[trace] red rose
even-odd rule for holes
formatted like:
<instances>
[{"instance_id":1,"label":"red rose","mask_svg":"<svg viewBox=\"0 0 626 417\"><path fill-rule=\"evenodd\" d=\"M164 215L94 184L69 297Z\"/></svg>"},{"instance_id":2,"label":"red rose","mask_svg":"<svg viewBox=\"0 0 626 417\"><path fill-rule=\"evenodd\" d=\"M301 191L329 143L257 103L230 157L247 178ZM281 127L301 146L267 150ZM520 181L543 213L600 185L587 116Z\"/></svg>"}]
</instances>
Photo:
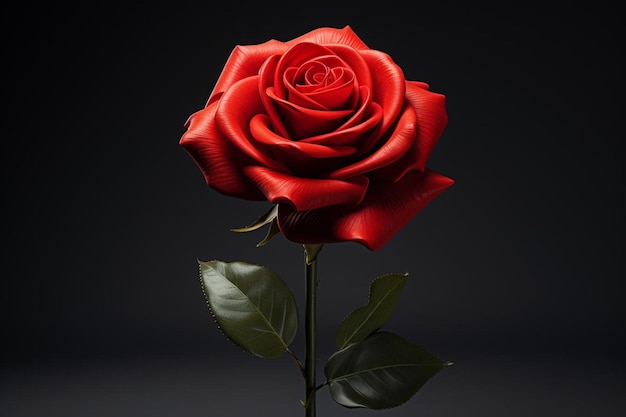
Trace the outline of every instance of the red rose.
<instances>
[{"instance_id":1,"label":"red rose","mask_svg":"<svg viewBox=\"0 0 626 417\"><path fill-rule=\"evenodd\" d=\"M249 200L265 200L278 205L278 226L286 239L300 243L324 243L355 241L372 250L379 249L428 203L453 183L451 179L426 168L426 163L447 122L445 96L429 91L429 85L422 82L405 80L403 72L388 54L369 48L347 25L344 29L320 28L287 42L272 40L262 44L236 47L229 58L204 108L191 116L185 125L187 129L180 142L201 169L209 186L222 194Z\"/></svg>"}]
</instances>

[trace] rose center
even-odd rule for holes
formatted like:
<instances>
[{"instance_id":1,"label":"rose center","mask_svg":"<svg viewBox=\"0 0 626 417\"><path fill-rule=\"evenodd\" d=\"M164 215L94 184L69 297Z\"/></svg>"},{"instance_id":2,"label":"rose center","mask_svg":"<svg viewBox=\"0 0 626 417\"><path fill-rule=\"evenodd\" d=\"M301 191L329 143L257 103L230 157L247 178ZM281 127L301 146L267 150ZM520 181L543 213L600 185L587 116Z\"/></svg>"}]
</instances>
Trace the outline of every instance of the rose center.
<instances>
[{"instance_id":1,"label":"rose center","mask_svg":"<svg viewBox=\"0 0 626 417\"><path fill-rule=\"evenodd\" d=\"M321 64L316 65L312 65L305 73L302 85L303 84L315 85L321 87L325 87L333 83L342 76L343 72L343 68L331 68Z\"/></svg>"},{"instance_id":2,"label":"rose center","mask_svg":"<svg viewBox=\"0 0 626 417\"><path fill-rule=\"evenodd\" d=\"M343 85L350 85L354 79L354 75L350 68L346 68L342 61L333 56L329 57L322 57L304 63L296 69L290 82L295 90L304 94L309 94L323 90L338 88Z\"/></svg>"}]
</instances>

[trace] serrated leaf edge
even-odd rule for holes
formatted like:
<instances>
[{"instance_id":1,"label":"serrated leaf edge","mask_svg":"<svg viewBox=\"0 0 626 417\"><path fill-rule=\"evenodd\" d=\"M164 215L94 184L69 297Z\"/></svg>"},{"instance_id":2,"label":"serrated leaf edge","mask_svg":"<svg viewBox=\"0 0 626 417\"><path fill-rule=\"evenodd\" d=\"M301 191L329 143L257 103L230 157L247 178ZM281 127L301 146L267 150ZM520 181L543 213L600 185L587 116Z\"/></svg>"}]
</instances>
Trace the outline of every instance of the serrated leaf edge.
<instances>
[{"instance_id":1,"label":"serrated leaf edge","mask_svg":"<svg viewBox=\"0 0 626 417\"><path fill-rule=\"evenodd\" d=\"M349 407L339 403L338 404L344 407L349 408L358 408L376 410L387 410L391 409L396 408L408 402L414 397L416 396L423 386L422 386L402 402L391 406L376 408L374 409L364 406ZM443 369L448 366L452 366L453 363L442 359L428 351L426 352L437 360L440 361L440 365L420 365L423 367L429 366L432 367L439 367ZM334 382L340 381L347 378L347 376L343 376L340 378L332 378L325 381L323 385L330 386ZM423 350L426 350L421 347L394 333L393 334L397 337L404 341L413 345ZM363 371L350 374L348 376L355 376L369 371ZM374 369L383 369L395 366L388 366L373 368ZM373 332L371 336L378 332Z\"/></svg>"},{"instance_id":2,"label":"serrated leaf edge","mask_svg":"<svg viewBox=\"0 0 626 417\"><path fill-rule=\"evenodd\" d=\"M256 357L266 358L265 357L257 354L243 347L230 338L223 329L219 319L217 317L212 308L209 300L208 291L204 282L202 271L202 264L206 264L212 262L216 262L233 263L219 260L203 261L198 260L199 266L198 265L199 277L204 298L210 313L220 331L226 338L229 341L240 349ZM260 315L264 319L268 326L268 327L272 329L272 334L276 336L284 347L284 351L288 352L289 346L266 318L264 314L257 308L256 304L250 301ZM246 294L242 292L234 283L233 286L249 299ZM275 272L261 266L261 267L266 269L275 274ZM257 267L261 265L253 265Z\"/></svg>"}]
</instances>

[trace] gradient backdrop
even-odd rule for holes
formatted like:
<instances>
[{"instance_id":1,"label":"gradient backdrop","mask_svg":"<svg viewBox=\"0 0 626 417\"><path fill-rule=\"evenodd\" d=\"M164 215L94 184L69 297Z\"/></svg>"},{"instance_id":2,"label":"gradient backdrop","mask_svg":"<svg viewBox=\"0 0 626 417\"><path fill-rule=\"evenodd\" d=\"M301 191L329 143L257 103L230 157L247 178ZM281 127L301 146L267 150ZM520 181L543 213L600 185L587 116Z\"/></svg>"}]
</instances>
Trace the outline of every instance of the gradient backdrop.
<instances>
[{"instance_id":1,"label":"gradient backdrop","mask_svg":"<svg viewBox=\"0 0 626 417\"><path fill-rule=\"evenodd\" d=\"M206 187L200 171L178 144L186 117L203 106L234 45L291 39L319 26L352 27L371 48L388 52L411 79L428 82L434 91L446 94L450 122L430 161L429 167L455 179L457 183L428 206L378 253L354 244L327 245L319 256L319 330L320 368L331 352L334 329L349 311L366 303L369 281L387 272L410 272L396 313L386 328L454 363L432 379L406 404L388 411L348 410L335 404L324 389L318 395L318 416L545 417L615 416L625 412L624 310L624 111L623 44L617 39L623 25L616 7L595 3L556 10L511 6L482 9L466 6L378 3L355 6L319 2L286 4L225 2L219 7L205 3L79 4L70 8L29 5L3 11L4 54L2 173L2 361L0 367L0 415L12 416L300 416L303 385L292 359L261 360L239 350L222 335L208 312L200 287L196 259L246 260L278 271L302 303L303 291L302 248L279 236L265 248L254 248L265 232L238 235L228 230L253 221L268 206L224 197ZM300 331L292 349L301 354L303 335Z\"/></svg>"}]
</instances>

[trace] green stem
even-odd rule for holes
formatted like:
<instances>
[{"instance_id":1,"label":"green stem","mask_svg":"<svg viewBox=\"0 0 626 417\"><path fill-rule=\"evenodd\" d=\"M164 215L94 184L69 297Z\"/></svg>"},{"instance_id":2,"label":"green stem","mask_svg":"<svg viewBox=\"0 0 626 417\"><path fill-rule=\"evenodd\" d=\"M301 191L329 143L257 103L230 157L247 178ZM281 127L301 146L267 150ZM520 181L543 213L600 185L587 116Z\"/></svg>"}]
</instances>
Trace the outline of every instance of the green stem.
<instances>
[{"instance_id":1,"label":"green stem","mask_svg":"<svg viewBox=\"0 0 626 417\"><path fill-rule=\"evenodd\" d=\"M317 271L317 257L315 259L309 262L305 262L305 277L306 281L305 292L306 301L305 312L305 362L304 366L305 372L305 397L307 404L305 410L305 417L316 417L316 401L315 397L316 385L316 356L317 328L316 305Z\"/></svg>"}]
</instances>

